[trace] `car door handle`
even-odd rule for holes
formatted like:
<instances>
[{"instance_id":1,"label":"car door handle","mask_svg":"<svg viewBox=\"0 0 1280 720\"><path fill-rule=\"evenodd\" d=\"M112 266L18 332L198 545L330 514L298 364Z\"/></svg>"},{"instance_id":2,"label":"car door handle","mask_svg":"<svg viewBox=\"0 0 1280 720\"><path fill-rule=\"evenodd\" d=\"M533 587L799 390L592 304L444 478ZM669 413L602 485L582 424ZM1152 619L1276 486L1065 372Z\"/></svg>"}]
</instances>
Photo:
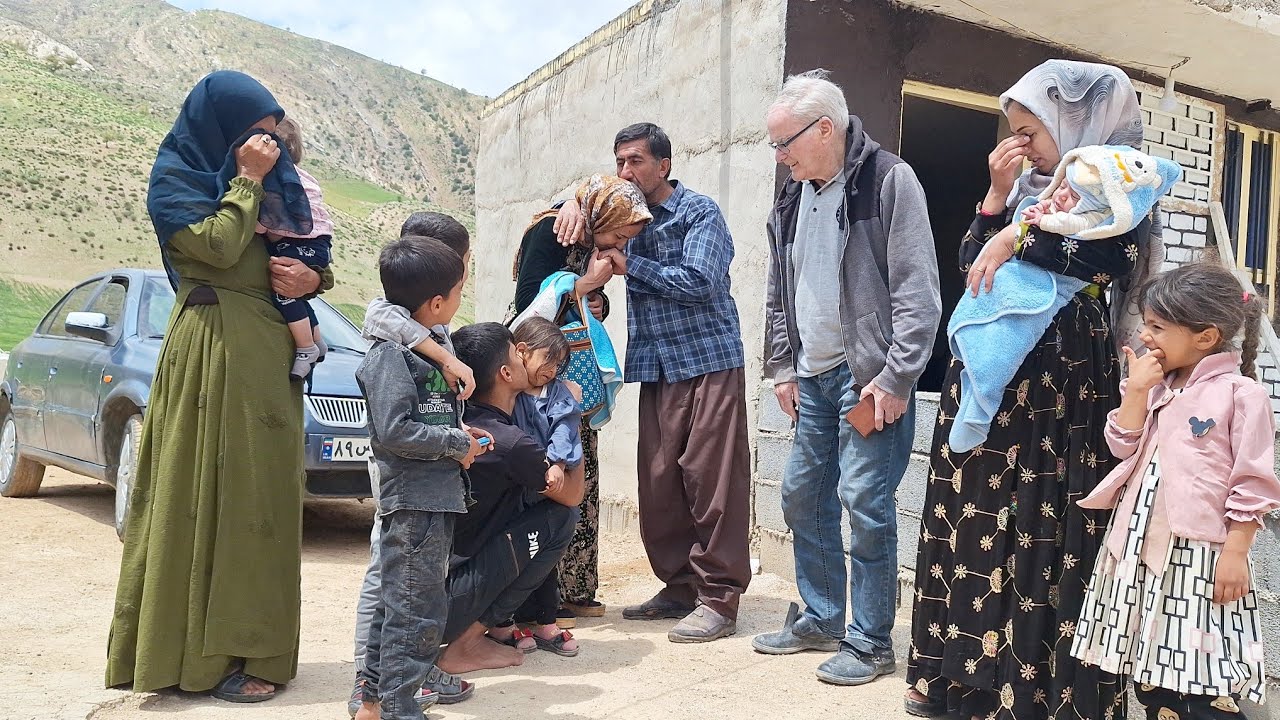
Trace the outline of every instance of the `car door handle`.
<instances>
[{"instance_id":1,"label":"car door handle","mask_svg":"<svg viewBox=\"0 0 1280 720\"><path fill-rule=\"evenodd\" d=\"M55 367L51 367L49 371L49 376L55 376L57 373L57 368Z\"/></svg>"}]
</instances>

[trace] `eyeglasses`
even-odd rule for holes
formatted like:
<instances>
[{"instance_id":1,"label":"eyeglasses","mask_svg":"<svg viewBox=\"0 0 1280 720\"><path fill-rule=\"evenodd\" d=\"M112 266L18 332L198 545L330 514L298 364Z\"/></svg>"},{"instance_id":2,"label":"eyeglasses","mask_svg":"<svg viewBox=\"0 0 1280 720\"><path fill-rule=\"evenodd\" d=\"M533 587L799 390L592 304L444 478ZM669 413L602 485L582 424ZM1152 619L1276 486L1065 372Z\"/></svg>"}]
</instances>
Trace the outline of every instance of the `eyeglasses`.
<instances>
[{"instance_id":1,"label":"eyeglasses","mask_svg":"<svg viewBox=\"0 0 1280 720\"><path fill-rule=\"evenodd\" d=\"M802 129L783 141L777 142L769 142L768 145L776 152L789 153L789 147L794 141L827 116L822 115L812 121Z\"/></svg>"}]
</instances>

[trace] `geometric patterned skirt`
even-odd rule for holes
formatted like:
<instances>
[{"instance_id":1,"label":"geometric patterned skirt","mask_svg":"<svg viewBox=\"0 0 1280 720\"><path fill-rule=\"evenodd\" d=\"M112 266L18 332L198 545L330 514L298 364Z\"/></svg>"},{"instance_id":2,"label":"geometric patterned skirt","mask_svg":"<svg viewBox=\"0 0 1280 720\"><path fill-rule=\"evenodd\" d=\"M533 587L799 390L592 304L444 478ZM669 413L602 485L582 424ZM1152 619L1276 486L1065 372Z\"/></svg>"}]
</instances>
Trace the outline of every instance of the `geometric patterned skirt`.
<instances>
[{"instance_id":1,"label":"geometric patterned skirt","mask_svg":"<svg viewBox=\"0 0 1280 720\"><path fill-rule=\"evenodd\" d=\"M1071 654L1082 661L1111 673L1132 676L1134 682L1192 695L1244 697L1261 704L1265 694L1264 652L1255 590L1230 604L1213 603L1214 568L1222 545L1172 536L1162 567L1151 568L1141 559L1160 479L1158 460L1154 455L1138 488L1138 500L1128 528L1111 528L1109 532L1126 532L1123 556L1117 559L1104 549L1100 554L1083 605Z\"/></svg>"}]
</instances>

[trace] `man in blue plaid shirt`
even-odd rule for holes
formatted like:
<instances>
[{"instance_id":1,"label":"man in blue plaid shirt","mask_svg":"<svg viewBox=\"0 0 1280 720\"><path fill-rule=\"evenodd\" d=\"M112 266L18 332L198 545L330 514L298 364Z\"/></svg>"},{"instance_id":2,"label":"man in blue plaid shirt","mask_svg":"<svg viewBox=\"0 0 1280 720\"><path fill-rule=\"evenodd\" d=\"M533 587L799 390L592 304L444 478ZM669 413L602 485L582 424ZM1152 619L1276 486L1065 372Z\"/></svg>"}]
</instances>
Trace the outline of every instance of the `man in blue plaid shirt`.
<instances>
[{"instance_id":1,"label":"man in blue plaid shirt","mask_svg":"<svg viewBox=\"0 0 1280 720\"><path fill-rule=\"evenodd\" d=\"M716 202L671 179L671 143L663 129L649 122L621 129L613 143L618 175L636 185L644 194L654 219L624 247L612 247L614 238L596 238L597 249L627 281L629 339L626 347L625 380L641 383L638 449L639 509L642 538L654 573L666 586L654 598L622 611L627 619L682 619L667 635L672 642L706 642L735 633L739 599L750 579L749 530L750 455L747 430L744 355L737 307L730 291L730 265L734 255L733 240ZM558 225L574 227L574 203L567 203Z\"/></svg>"}]
</instances>

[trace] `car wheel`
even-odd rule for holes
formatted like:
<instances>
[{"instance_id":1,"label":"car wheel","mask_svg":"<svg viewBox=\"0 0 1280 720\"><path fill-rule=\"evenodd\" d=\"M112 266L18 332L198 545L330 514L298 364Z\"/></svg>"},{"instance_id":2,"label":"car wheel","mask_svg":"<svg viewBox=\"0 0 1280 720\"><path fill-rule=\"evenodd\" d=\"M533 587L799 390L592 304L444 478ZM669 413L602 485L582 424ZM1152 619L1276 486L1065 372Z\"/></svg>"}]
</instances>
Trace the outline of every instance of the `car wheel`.
<instances>
[{"instance_id":1,"label":"car wheel","mask_svg":"<svg viewBox=\"0 0 1280 720\"><path fill-rule=\"evenodd\" d=\"M120 445L114 479L115 491L115 526L118 537L123 541L130 505L130 499L135 485L136 471L142 432L142 416L136 413L126 422Z\"/></svg>"},{"instance_id":2,"label":"car wheel","mask_svg":"<svg viewBox=\"0 0 1280 720\"><path fill-rule=\"evenodd\" d=\"M0 425L0 496L9 497L29 497L37 494L43 479L45 466L31 459L21 457L15 422L11 413L5 412Z\"/></svg>"}]
</instances>

